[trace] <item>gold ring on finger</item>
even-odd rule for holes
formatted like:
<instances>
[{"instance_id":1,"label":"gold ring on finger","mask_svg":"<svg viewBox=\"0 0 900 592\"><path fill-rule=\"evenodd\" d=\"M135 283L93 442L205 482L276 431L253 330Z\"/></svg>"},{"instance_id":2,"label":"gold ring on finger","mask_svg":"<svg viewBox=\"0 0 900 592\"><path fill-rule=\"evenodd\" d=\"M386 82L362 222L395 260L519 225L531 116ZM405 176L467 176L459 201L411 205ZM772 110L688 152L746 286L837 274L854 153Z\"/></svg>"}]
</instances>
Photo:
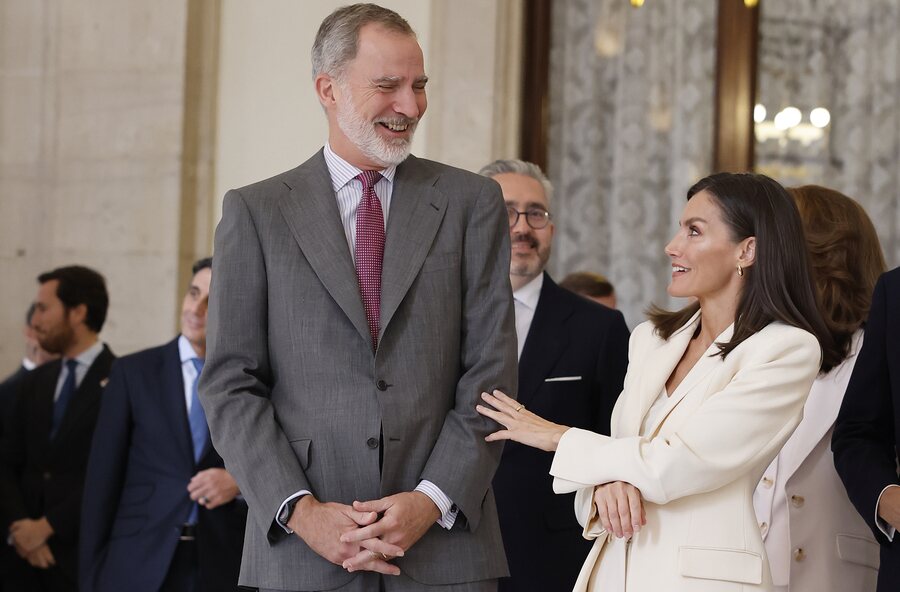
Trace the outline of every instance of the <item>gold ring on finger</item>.
<instances>
[{"instance_id":1,"label":"gold ring on finger","mask_svg":"<svg viewBox=\"0 0 900 592\"><path fill-rule=\"evenodd\" d=\"M525 407L525 406L521 404L514 410L517 412L521 412Z\"/></svg>"},{"instance_id":2,"label":"gold ring on finger","mask_svg":"<svg viewBox=\"0 0 900 592\"><path fill-rule=\"evenodd\" d=\"M386 562L392 559L385 554L383 553L378 553L379 556L380 554L381 559Z\"/></svg>"}]
</instances>

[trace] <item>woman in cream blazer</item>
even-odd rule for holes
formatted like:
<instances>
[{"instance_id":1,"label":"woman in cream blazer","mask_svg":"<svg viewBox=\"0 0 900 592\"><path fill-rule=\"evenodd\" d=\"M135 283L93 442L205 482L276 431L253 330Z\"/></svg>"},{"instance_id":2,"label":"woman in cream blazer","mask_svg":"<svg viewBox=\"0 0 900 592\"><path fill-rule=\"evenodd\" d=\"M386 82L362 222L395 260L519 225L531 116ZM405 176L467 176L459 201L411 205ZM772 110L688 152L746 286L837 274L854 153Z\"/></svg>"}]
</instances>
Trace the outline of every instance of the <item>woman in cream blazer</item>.
<instances>
[{"instance_id":1,"label":"woman in cream blazer","mask_svg":"<svg viewBox=\"0 0 900 592\"><path fill-rule=\"evenodd\" d=\"M766 470L753 496L754 508L765 545L776 592L874 592L878 573L879 547L866 523L852 505L835 469L830 444L833 429L863 338L862 326L867 317L875 284L886 265L873 223L859 204L839 192L819 186L804 186L788 190L798 206L810 255L816 287L825 319L843 356L843 361L829 373L816 378L806 403L800 425Z\"/></svg>"},{"instance_id":2,"label":"woman in cream blazer","mask_svg":"<svg viewBox=\"0 0 900 592\"><path fill-rule=\"evenodd\" d=\"M575 591L624 592L718 592L771 590L772 583L752 503L752 492L768 464L800 421L805 398L821 365L828 369L838 359L829 334L818 312L796 207L780 184L760 175L720 173L699 181L690 191L678 232L666 249L674 267L670 295L696 298L696 303L678 312L651 311L652 321L639 326L632 334L624 389L613 412L611 437L555 424L536 416L502 393L484 394L480 412L504 425L488 439L509 439L556 452L551 470L557 493L576 491L575 512L584 529L584 537L596 540L576 583Z\"/></svg>"}]
</instances>

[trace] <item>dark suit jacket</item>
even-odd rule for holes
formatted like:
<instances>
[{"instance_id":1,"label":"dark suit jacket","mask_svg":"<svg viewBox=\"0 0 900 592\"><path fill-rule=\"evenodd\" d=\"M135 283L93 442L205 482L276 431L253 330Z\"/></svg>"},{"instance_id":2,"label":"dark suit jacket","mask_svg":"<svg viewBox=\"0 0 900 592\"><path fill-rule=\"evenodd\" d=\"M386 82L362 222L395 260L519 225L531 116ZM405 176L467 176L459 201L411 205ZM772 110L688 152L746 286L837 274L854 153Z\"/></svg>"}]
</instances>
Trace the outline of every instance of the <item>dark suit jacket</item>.
<instances>
[{"instance_id":1,"label":"dark suit jacket","mask_svg":"<svg viewBox=\"0 0 900 592\"><path fill-rule=\"evenodd\" d=\"M510 253L508 223L499 186L492 179L412 156L397 167L387 222L380 307L380 336L374 353L354 267L325 159L321 151L299 168L227 194L216 236L209 312L206 362L199 386L214 442L240 485L250 507L240 582L245 585L290 590L331 590L359 577L317 555L297 536L288 536L274 519L284 499L305 488L322 501L349 503L413 490L423 478L437 485L463 514L450 531L434 523L405 556L394 561L405 575L422 584L439 585L497 578L507 573L495 503L490 487L503 446L483 440L498 425L475 412L481 392L501 387L515 393L516 373L514 315L508 274Z\"/></svg>"},{"instance_id":2,"label":"dark suit jacket","mask_svg":"<svg viewBox=\"0 0 900 592\"><path fill-rule=\"evenodd\" d=\"M20 365L16 371L5 379L0 384L0 441L2 441L3 437L7 430L7 425L11 420L17 394L20 386L24 378L29 372L25 367Z\"/></svg>"},{"instance_id":3,"label":"dark suit jacket","mask_svg":"<svg viewBox=\"0 0 900 592\"><path fill-rule=\"evenodd\" d=\"M82 492L91 441L103 390L114 356L107 346L90 367L69 404L56 436L51 443L49 437L53 408L53 399L62 364L60 360L49 362L35 369L24 378L18 395L8 436L4 440L2 461L0 465L0 510L4 526L18 519L46 517L55 531L48 543L59 568L71 578L76 578L76 555Z\"/></svg>"},{"instance_id":4,"label":"dark suit jacket","mask_svg":"<svg viewBox=\"0 0 900 592\"><path fill-rule=\"evenodd\" d=\"M878 497L886 486L900 483L897 470L897 452L900 447L900 345L900 268L883 275L876 284L863 342L835 426L832 442L835 465L852 502L869 525L881 546L878 592L900 591L900 533L890 543L875 523L875 514Z\"/></svg>"},{"instance_id":5,"label":"dark suit jacket","mask_svg":"<svg viewBox=\"0 0 900 592\"><path fill-rule=\"evenodd\" d=\"M558 286L545 274L539 300L523 349L519 366L519 402L535 413L553 422L609 434L610 415L622 388L627 365L629 332L621 313L581 297ZM553 454L510 441L506 444L494 485L504 542L512 578L501 580L501 590L546 592L571 589L592 543L583 538L573 510L574 494L554 495L549 472ZM580 379L546 382L550 378L575 378Z\"/></svg>"},{"instance_id":6,"label":"dark suit jacket","mask_svg":"<svg viewBox=\"0 0 900 592\"><path fill-rule=\"evenodd\" d=\"M203 459L195 465L185 402L184 384L177 339L165 345L120 358L114 365L99 416L88 467L82 511L83 526L80 538L80 584L82 592L157 591L166 575L179 540L181 527L187 520L193 504L187 491L188 481L200 470L224 466L222 459L209 442ZM210 511L201 507L199 511L196 542L199 558L201 591L236 590L246 513L246 503L237 499Z\"/></svg>"}]
</instances>

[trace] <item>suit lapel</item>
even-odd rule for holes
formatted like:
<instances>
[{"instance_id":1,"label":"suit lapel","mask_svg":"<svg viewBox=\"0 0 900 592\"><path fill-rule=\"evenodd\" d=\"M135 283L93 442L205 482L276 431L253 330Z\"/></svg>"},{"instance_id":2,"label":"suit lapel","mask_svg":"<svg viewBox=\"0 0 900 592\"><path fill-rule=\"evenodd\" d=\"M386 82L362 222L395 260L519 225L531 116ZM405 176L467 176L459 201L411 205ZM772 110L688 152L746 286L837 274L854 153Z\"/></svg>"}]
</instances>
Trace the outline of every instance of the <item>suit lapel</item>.
<instances>
[{"instance_id":1,"label":"suit lapel","mask_svg":"<svg viewBox=\"0 0 900 592\"><path fill-rule=\"evenodd\" d=\"M572 313L572 306L558 298L559 288L545 272L542 287L535 313L525 341L519 365L519 386L517 399L521 404L529 405L559 358L565 350L569 342L569 335L567 331L561 330L565 321Z\"/></svg>"},{"instance_id":2,"label":"suit lapel","mask_svg":"<svg viewBox=\"0 0 900 592\"><path fill-rule=\"evenodd\" d=\"M34 423L33 428L38 440L38 449L45 452L50 443L49 436L52 423L55 389L62 367L61 359L46 363L46 370L42 367L35 370L35 400L33 404L35 412L31 419ZM40 452L38 456L43 456L44 452Z\"/></svg>"},{"instance_id":3,"label":"suit lapel","mask_svg":"<svg viewBox=\"0 0 900 592\"><path fill-rule=\"evenodd\" d=\"M644 364L642 373L638 377L638 383L637 388L639 396L635 398L626 398L625 401L633 401L623 416L624 433L616 433L618 437L639 435L642 421L653 403L658 397L666 382L683 355L693 335L699 320L699 312L665 341L657 338L656 344L641 358L649 363Z\"/></svg>"},{"instance_id":4,"label":"suit lapel","mask_svg":"<svg viewBox=\"0 0 900 592\"><path fill-rule=\"evenodd\" d=\"M298 245L322 284L350 320L359 333L368 343L371 339L360 294L356 272L341 221L330 176L322 151L299 167L294 177L286 182L291 192L277 203Z\"/></svg>"},{"instance_id":5,"label":"suit lapel","mask_svg":"<svg viewBox=\"0 0 900 592\"><path fill-rule=\"evenodd\" d=\"M652 425L648 425L645 435L650 436L654 435L670 413L684 398L697 385L711 372L715 369L721 367L722 361L716 343L729 341L733 333L733 325L731 325L718 336L689 371L682 381L670 395L663 413L660 414ZM685 342L682 354L687 347L688 342ZM689 332L693 336L693 329Z\"/></svg>"},{"instance_id":6,"label":"suit lapel","mask_svg":"<svg viewBox=\"0 0 900 592\"><path fill-rule=\"evenodd\" d=\"M785 478L792 476L826 434L828 434L836 421L861 343L861 331L854 335L848 356L840 366L824 377L819 377L814 383L804 408L803 420L782 450L779 471L785 471Z\"/></svg>"},{"instance_id":7,"label":"suit lapel","mask_svg":"<svg viewBox=\"0 0 900 592\"><path fill-rule=\"evenodd\" d=\"M156 396L160 397L163 414L170 429L181 459L185 462L189 472L193 473L194 462L193 453L193 447L187 415L187 409L185 399L185 389L177 338L165 346L162 355L159 380L161 384L159 393L150 393L151 396Z\"/></svg>"},{"instance_id":8,"label":"suit lapel","mask_svg":"<svg viewBox=\"0 0 900 592\"><path fill-rule=\"evenodd\" d=\"M57 434L52 442L56 443L64 441L67 433L77 425L82 415L96 405L108 378L109 371L113 360L113 355L104 344L103 349L91 365L74 394L66 409Z\"/></svg>"},{"instance_id":9,"label":"suit lapel","mask_svg":"<svg viewBox=\"0 0 900 592\"><path fill-rule=\"evenodd\" d=\"M430 249L447 207L447 198L435 186L440 176L431 172L414 157L410 157L397 168L388 219L382 277L380 320L380 334L382 335L421 268Z\"/></svg>"}]
</instances>

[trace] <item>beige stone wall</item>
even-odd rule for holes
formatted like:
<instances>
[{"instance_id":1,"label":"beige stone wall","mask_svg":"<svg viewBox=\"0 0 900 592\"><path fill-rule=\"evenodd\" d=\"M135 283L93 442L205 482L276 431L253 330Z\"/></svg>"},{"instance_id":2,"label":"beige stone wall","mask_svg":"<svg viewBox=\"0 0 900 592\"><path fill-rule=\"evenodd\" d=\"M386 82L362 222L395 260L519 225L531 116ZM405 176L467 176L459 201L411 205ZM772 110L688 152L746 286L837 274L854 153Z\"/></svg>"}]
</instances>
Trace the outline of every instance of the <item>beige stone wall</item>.
<instances>
[{"instance_id":1,"label":"beige stone wall","mask_svg":"<svg viewBox=\"0 0 900 592\"><path fill-rule=\"evenodd\" d=\"M0 375L14 368L22 353L19 334L23 314L36 290L35 275L54 266L78 262L94 267L107 276L112 304L103 337L120 355L168 340L176 331L180 301L193 259L209 252L224 190L272 175L302 162L323 144L327 129L310 82L309 49L320 20L345 0L167 0L163 2L125 2L115 0L0 0L0 278ZM495 157L516 155L517 137L521 0L386 0L384 4L406 16L420 36L430 77L429 108L413 146L415 153L474 170Z\"/></svg>"},{"instance_id":2,"label":"beige stone wall","mask_svg":"<svg viewBox=\"0 0 900 592\"><path fill-rule=\"evenodd\" d=\"M5 368L14 366L21 353L18 332L24 310L35 293L35 275L51 267L78 262L98 269L107 277L112 303L104 337L118 352L127 352L172 336L177 276L185 49L187 2L122 2L118 0L41 1L0 0L0 197L0 331L0 358Z\"/></svg>"}]
</instances>

